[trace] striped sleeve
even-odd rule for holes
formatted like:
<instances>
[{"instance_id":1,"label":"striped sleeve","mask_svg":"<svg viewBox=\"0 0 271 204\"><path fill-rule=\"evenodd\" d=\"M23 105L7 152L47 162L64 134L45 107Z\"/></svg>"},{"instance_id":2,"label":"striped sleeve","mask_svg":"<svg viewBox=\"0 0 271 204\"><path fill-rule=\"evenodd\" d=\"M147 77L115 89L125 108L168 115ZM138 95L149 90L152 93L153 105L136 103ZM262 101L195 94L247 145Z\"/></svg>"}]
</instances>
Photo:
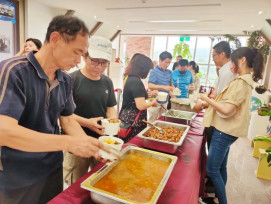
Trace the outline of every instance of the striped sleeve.
<instances>
[{"instance_id":1,"label":"striped sleeve","mask_svg":"<svg viewBox=\"0 0 271 204\"><path fill-rule=\"evenodd\" d=\"M67 92L66 94L66 98L67 96L65 104L61 112L61 116L69 116L73 114L75 109L75 104L73 99L72 86L72 78L69 76L67 76L67 81L65 83L67 84L65 84Z\"/></svg>"},{"instance_id":2,"label":"striped sleeve","mask_svg":"<svg viewBox=\"0 0 271 204\"><path fill-rule=\"evenodd\" d=\"M25 63L25 61L17 61L13 60L15 61L2 61L0 64L0 114L2 115L6 115L16 119L17 120L19 120L24 110L26 102L26 98L23 89L23 83L21 79L16 75L16 66L17 66L21 63Z\"/></svg>"},{"instance_id":3,"label":"striped sleeve","mask_svg":"<svg viewBox=\"0 0 271 204\"><path fill-rule=\"evenodd\" d=\"M156 73L157 75L155 68L154 70L150 72L150 74L149 78L148 83L157 84L156 81Z\"/></svg>"}]
</instances>

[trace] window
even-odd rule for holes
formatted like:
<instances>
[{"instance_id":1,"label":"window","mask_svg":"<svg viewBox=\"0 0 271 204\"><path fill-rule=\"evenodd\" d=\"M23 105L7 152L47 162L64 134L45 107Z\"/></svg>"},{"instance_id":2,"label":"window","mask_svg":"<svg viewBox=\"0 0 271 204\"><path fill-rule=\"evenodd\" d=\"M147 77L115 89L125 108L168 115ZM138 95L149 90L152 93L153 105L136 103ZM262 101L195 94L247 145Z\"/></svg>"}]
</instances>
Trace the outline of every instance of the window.
<instances>
[{"instance_id":1,"label":"window","mask_svg":"<svg viewBox=\"0 0 271 204\"><path fill-rule=\"evenodd\" d=\"M190 37L190 41L185 41L189 46L191 57L192 55L192 61L194 58L194 53L195 49L196 39L198 37Z\"/></svg>"},{"instance_id":2,"label":"window","mask_svg":"<svg viewBox=\"0 0 271 204\"><path fill-rule=\"evenodd\" d=\"M190 51L191 56L192 54L192 59L199 65L199 69L201 74L201 79L200 81L202 85L214 85L217 78L216 69L212 57L209 55L212 54L212 47L219 42L223 40L227 41L227 39L223 37L190 37L190 41L184 41L189 45ZM172 54L173 54L173 50L175 45L179 42L181 36L154 36L154 44L152 56L153 56L153 60L159 60L160 53L166 50ZM246 46L247 37L238 37L241 43L241 46ZM173 64L176 60L174 58L168 68L168 69L172 70ZM230 46L234 47L231 41Z\"/></svg>"},{"instance_id":3,"label":"window","mask_svg":"<svg viewBox=\"0 0 271 204\"><path fill-rule=\"evenodd\" d=\"M208 75L207 79L207 83L211 83L209 84L214 85L215 82L217 78L216 66L209 66Z\"/></svg>"},{"instance_id":4,"label":"window","mask_svg":"<svg viewBox=\"0 0 271 204\"><path fill-rule=\"evenodd\" d=\"M167 41L167 37L165 36L155 36L154 41L154 45L153 60L159 60L159 55L162 53L160 52L166 51Z\"/></svg>"},{"instance_id":5,"label":"window","mask_svg":"<svg viewBox=\"0 0 271 204\"><path fill-rule=\"evenodd\" d=\"M201 64L208 64L209 60L209 57L211 45L211 39L208 37L198 37L198 39L197 43L195 59L196 63Z\"/></svg>"}]
</instances>

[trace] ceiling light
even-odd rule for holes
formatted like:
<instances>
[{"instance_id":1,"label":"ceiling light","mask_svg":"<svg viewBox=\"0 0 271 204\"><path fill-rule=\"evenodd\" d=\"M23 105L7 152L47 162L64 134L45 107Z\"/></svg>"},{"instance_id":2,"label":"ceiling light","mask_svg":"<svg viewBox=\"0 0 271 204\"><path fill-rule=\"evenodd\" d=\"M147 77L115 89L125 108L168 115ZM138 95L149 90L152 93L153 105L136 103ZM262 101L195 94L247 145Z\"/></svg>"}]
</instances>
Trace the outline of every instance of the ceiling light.
<instances>
[{"instance_id":1,"label":"ceiling light","mask_svg":"<svg viewBox=\"0 0 271 204\"><path fill-rule=\"evenodd\" d=\"M146 22L157 23L184 23L197 22L197 20L158 20L156 21L148 21Z\"/></svg>"},{"instance_id":2,"label":"ceiling light","mask_svg":"<svg viewBox=\"0 0 271 204\"><path fill-rule=\"evenodd\" d=\"M118 24L116 27L117 28L119 28Z\"/></svg>"},{"instance_id":3,"label":"ceiling light","mask_svg":"<svg viewBox=\"0 0 271 204\"><path fill-rule=\"evenodd\" d=\"M260 16L263 12L264 11L259 11L258 13Z\"/></svg>"},{"instance_id":4,"label":"ceiling light","mask_svg":"<svg viewBox=\"0 0 271 204\"><path fill-rule=\"evenodd\" d=\"M97 19L97 17L98 16L94 15L94 19Z\"/></svg>"},{"instance_id":5,"label":"ceiling light","mask_svg":"<svg viewBox=\"0 0 271 204\"><path fill-rule=\"evenodd\" d=\"M254 25L251 25L251 28L254 28Z\"/></svg>"}]
</instances>

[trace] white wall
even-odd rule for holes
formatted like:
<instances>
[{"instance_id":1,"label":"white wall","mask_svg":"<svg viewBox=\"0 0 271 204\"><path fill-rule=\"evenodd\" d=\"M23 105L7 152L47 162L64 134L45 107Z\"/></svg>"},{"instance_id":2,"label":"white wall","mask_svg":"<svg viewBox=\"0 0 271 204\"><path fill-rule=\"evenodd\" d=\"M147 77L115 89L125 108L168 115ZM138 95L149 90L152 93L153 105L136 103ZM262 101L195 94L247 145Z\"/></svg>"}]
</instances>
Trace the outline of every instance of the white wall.
<instances>
[{"instance_id":1,"label":"white wall","mask_svg":"<svg viewBox=\"0 0 271 204\"><path fill-rule=\"evenodd\" d=\"M66 13L66 10L57 8L50 7L42 3L38 2L34 0L25 0L25 39L29 38L30 37L36 38L44 42L47 29L48 26L53 17L57 15L62 15Z\"/></svg>"},{"instance_id":2,"label":"white wall","mask_svg":"<svg viewBox=\"0 0 271 204\"><path fill-rule=\"evenodd\" d=\"M37 38L44 42L47 29L48 26L53 17L57 15L61 15L65 14L67 10L50 6L46 4L44 4L40 1L34 0L25 0L25 35L24 40L30 37ZM104 23L94 35L102 36L108 39L110 39L117 31L117 29L110 26L105 23ZM86 24L90 31L94 26L95 26L98 20L94 19L95 18L90 18L81 13L77 12L76 11L74 15L83 20ZM118 44L114 44L113 48L118 49Z\"/></svg>"}]
</instances>

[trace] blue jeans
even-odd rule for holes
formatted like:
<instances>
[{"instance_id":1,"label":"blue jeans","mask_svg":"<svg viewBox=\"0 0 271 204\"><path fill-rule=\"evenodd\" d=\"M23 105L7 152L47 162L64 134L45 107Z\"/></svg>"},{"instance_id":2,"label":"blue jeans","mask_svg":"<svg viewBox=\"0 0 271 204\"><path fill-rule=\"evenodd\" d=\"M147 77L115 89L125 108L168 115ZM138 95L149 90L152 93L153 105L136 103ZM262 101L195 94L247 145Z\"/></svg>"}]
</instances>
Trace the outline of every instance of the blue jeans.
<instances>
[{"instance_id":1,"label":"blue jeans","mask_svg":"<svg viewBox=\"0 0 271 204\"><path fill-rule=\"evenodd\" d=\"M238 138L227 134L220 131L214 128L210 147L207 162L207 166L206 168L207 174L213 182L215 189L219 202L219 204L227 204L226 192L225 185L226 187L227 177L227 165L228 155L230 147Z\"/></svg>"}]
</instances>

